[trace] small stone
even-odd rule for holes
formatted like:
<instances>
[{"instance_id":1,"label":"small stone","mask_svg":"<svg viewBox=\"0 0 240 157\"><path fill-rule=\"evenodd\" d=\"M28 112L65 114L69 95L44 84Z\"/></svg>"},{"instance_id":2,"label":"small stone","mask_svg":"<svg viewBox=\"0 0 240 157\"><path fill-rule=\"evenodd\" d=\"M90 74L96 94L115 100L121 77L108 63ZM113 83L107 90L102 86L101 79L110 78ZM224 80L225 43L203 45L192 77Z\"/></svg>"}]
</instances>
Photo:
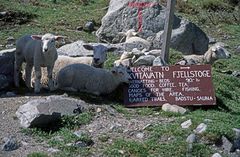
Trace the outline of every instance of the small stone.
<instances>
[{"instance_id":1,"label":"small stone","mask_svg":"<svg viewBox=\"0 0 240 157\"><path fill-rule=\"evenodd\" d=\"M66 146L70 146L69 147L74 145L72 144L74 143L67 143Z\"/></svg>"},{"instance_id":2,"label":"small stone","mask_svg":"<svg viewBox=\"0 0 240 157\"><path fill-rule=\"evenodd\" d=\"M236 53L239 54L240 54L240 47L239 45L236 49Z\"/></svg>"},{"instance_id":3,"label":"small stone","mask_svg":"<svg viewBox=\"0 0 240 157\"><path fill-rule=\"evenodd\" d=\"M208 39L209 37L209 44L215 44L217 42L216 39L209 36Z\"/></svg>"},{"instance_id":4,"label":"small stone","mask_svg":"<svg viewBox=\"0 0 240 157\"><path fill-rule=\"evenodd\" d=\"M186 142L190 144L191 142L191 144L195 142L196 142L196 135L193 133L191 134L187 137Z\"/></svg>"},{"instance_id":5,"label":"small stone","mask_svg":"<svg viewBox=\"0 0 240 157\"><path fill-rule=\"evenodd\" d=\"M96 112L99 113L103 110L101 108L97 108Z\"/></svg>"},{"instance_id":6,"label":"small stone","mask_svg":"<svg viewBox=\"0 0 240 157\"><path fill-rule=\"evenodd\" d=\"M73 145L76 147L86 147L91 146L95 143L91 140L85 141L80 141L82 140L78 141Z\"/></svg>"},{"instance_id":7,"label":"small stone","mask_svg":"<svg viewBox=\"0 0 240 157\"><path fill-rule=\"evenodd\" d=\"M208 119L204 119L204 123L208 123L213 121L214 120Z\"/></svg>"},{"instance_id":8,"label":"small stone","mask_svg":"<svg viewBox=\"0 0 240 157\"><path fill-rule=\"evenodd\" d=\"M8 13L4 11L5 12L0 12L0 17L2 17L6 15Z\"/></svg>"},{"instance_id":9,"label":"small stone","mask_svg":"<svg viewBox=\"0 0 240 157\"><path fill-rule=\"evenodd\" d=\"M172 105L168 103L167 103L162 106L162 110L166 112L171 112L176 113L185 114L187 110L182 107L176 105Z\"/></svg>"},{"instance_id":10,"label":"small stone","mask_svg":"<svg viewBox=\"0 0 240 157\"><path fill-rule=\"evenodd\" d=\"M206 131L207 127L208 126L204 123L201 123L201 125L200 123L194 131L196 134L200 134Z\"/></svg>"},{"instance_id":11,"label":"small stone","mask_svg":"<svg viewBox=\"0 0 240 157\"><path fill-rule=\"evenodd\" d=\"M140 132L136 134L136 137L139 139L143 139L144 137L144 133Z\"/></svg>"},{"instance_id":12,"label":"small stone","mask_svg":"<svg viewBox=\"0 0 240 157\"><path fill-rule=\"evenodd\" d=\"M11 136L12 137L7 138L9 137L6 137L3 139L4 143L2 147L2 150L5 151L12 151L18 149L20 147L15 137Z\"/></svg>"},{"instance_id":13,"label":"small stone","mask_svg":"<svg viewBox=\"0 0 240 157\"><path fill-rule=\"evenodd\" d=\"M181 124L181 127L185 129L190 127L192 124L192 123L191 119L190 119L186 121Z\"/></svg>"},{"instance_id":14,"label":"small stone","mask_svg":"<svg viewBox=\"0 0 240 157\"><path fill-rule=\"evenodd\" d=\"M216 153L211 156L213 157L223 157L218 153Z\"/></svg>"},{"instance_id":15,"label":"small stone","mask_svg":"<svg viewBox=\"0 0 240 157\"><path fill-rule=\"evenodd\" d=\"M13 37L8 37L7 40L7 44L14 44L15 42L15 38Z\"/></svg>"},{"instance_id":16,"label":"small stone","mask_svg":"<svg viewBox=\"0 0 240 157\"><path fill-rule=\"evenodd\" d=\"M240 138L240 129L236 128L233 128L233 131L235 131L235 138Z\"/></svg>"},{"instance_id":17,"label":"small stone","mask_svg":"<svg viewBox=\"0 0 240 157\"><path fill-rule=\"evenodd\" d=\"M224 136L222 136L222 147L224 151L228 153L232 151L231 150L233 146L233 144Z\"/></svg>"},{"instance_id":18,"label":"small stone","mask_svg":"<svg viewBox=\"0 0 240 157\"><path fill-rule=\"evenodd\" d=\"M91 32L94 31L94 27L95 25L93 21L89 21L85 24L85 28L86 30Z\"/></svg>"},{"instance_id":19,"label":"small stone","mask_svg":"<svg viewBox=\"0 0 240 157\"><path fill-rule=\"evenodd\" d=\"M56 153L61 151L58 149L53 148L49 148L47 151L51 153Z\"/></svg>"},{"instance_id":20,"label":"small stone","mask_svg":"<svg viewBox=\"0 0 240 157\"><path fill-rule=\"evenodd\" d=\"M29 144L27 142L23 141L21 141L21 143L23 146L27 146Z\"/></svg>"},{"instance_id":21,"label":"small stone","mask_svg":"<svg viewBox=\"0 0 240 157\"><path fill-rule=\"evenodd\" d=\"M86 135L86 132L81 130L77 130L79 131L74 131L76 132L72 133L78 137L82 137L85 133Z\"/></svg>"}]
</instances>

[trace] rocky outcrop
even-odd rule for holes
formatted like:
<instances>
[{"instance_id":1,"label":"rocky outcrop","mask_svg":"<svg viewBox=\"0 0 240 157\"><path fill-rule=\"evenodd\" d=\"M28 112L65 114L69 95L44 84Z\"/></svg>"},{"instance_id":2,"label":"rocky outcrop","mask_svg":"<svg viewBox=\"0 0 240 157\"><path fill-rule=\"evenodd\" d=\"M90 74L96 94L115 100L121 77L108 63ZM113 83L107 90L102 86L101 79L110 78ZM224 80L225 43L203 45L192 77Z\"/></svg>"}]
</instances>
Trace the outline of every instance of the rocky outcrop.
<instances>
[{"instance_id":1,"label":"rocky outcrop","mask_svg":"<svg viewBox=\"0 0 240 157\"><path fill-rule=\"evenodd\" d=\"M107 14L103 17L102 22L102 26L98 30L96 34L100 41L106 41L112 43L118 43L122 40L118 32L125 32L131 29L138 30L139 19L138 8L132 6L132 0L111 0L109 6ZM198 27L194 24L185 20L181 19L174 15L173 31L171 41L171 47L186 54L202 54L206 52L208 48L209 39L205 33ZM158 0L147 0L143 1L137 0L133 3L143 2L144 7L142 9L142 31L137 34L144 39L151 39L153 43L152 48L161 48L162 42L162 36L164 27L164 23L166 18L166 8L160 5Z\"/></svg>"}]
</instances>

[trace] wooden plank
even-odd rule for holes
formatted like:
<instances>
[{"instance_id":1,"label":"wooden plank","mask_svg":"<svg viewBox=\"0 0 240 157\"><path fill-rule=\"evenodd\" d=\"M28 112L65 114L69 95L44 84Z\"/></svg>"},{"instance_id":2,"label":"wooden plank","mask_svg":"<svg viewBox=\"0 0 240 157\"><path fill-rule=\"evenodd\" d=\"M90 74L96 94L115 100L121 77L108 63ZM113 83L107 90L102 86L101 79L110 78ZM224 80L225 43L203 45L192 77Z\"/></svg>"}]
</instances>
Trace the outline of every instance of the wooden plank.
<instances>
[{"instance_id":1,"label":"wooden plank","mask_svg":"<svg viewBox=\"0 0 240 157\"><path fill-rule=\"evenodd\" d=\"M169 60L169 52L171 36L172 32L172 28L174 16L174 10L176 2L176 0L168 0L167 4L166 13L166 18L164 28L164 37L162 47L162 51L161 56L164 61L168 64Z\"/></svg>"}]
</instances>

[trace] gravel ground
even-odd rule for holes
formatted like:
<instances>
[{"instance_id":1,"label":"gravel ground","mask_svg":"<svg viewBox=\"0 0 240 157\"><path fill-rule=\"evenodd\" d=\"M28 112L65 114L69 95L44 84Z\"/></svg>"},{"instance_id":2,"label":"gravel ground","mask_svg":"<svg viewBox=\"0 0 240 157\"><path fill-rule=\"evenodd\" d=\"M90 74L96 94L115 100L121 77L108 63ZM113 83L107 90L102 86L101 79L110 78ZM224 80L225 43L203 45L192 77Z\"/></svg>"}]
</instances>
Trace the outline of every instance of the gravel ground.
<instances>
[{"instance_id":1,"label":"gravel ground","mask_svg":"<svg viewBox=\"0 0 240 157\"><path fill-rule=\"evenodd\" d=\"M46 97L44 96L17 96L19 97L5 98L0 98L0 126L1 124L0 131L0 141L2 145L2 141L4 137L15 136L17 140L20 144L21 145L17 150L5 152L6 151L2 151L2 146L1 144L0 156L1 157L26 157L29 153L33 152L46 151L47 149L44 145L43 143L38 143L28 136L26 136L22 133L21 132L20 124L17 119L15 113L20 105L22 105L27 102L33 99Z\"/></svg>"},{"instance_id":2,"label":"gravel ground","mask_svg":"<svg viewBox=\"0 0 240 157\"><path fill-rule=\"evenodd\" d=\"M83 132L89 134L94 142L94 145L92 146L93 154L97 154L101 156L103 148L108 145L112 143L115 139L123 137L129 139L133 139L141 142L148 138L148 132L144 130L149 126L157 124L166 123L171 123L175 118L164 118L160 116L143 116L136 114L134 109L127 109L131 116L129 117L123 114L118 112L112 107L108 105L91 105L96 109L96 113L93 119L90 124L82 125L79 129L79 133ZM19 106L24 104L31 100L41 98L45 98L49 95L43 96L36 96L32 95L26 96L18 96L8 98L6 97L0 98L0 126L1 124L0 132L1 148L2 146L4 137L15 136L17 140L21 145L17 150L7 152L0 150L0 157L26 157L28 153L37 152L46 152L50 147L45 143L39 143L39 141L35 141L31 136L27 136L22 133L21 130L20 124L15 114ZM103 144L99 138L105 135L109 136L109 140Z\"/></svg>"}]
</instances>

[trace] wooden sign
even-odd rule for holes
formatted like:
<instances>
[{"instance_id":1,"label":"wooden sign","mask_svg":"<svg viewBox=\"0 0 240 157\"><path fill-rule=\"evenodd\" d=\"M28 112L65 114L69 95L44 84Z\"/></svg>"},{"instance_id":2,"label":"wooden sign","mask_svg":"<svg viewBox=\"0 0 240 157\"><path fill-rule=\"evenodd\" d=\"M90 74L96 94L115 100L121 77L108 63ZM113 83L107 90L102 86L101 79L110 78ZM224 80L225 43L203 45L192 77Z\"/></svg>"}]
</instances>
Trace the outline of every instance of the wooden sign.
<instances>
[{"instance_id":1,"label":"wooden sign","mask_svg":"<svg viewBox=\"0 0 240 157\"><path fill-rule=\"evenodd\" d=\"M129 72L131 79L128 87L124 89L124 103L127 107L146 106L160 106L167 103L178 105L215 105L216 101L213 84L212 83L212 76L211 65L193 65L189 66L168 66L162 67L158 66L154 67L132 67Z\"/></svg>"}]
</instances>

